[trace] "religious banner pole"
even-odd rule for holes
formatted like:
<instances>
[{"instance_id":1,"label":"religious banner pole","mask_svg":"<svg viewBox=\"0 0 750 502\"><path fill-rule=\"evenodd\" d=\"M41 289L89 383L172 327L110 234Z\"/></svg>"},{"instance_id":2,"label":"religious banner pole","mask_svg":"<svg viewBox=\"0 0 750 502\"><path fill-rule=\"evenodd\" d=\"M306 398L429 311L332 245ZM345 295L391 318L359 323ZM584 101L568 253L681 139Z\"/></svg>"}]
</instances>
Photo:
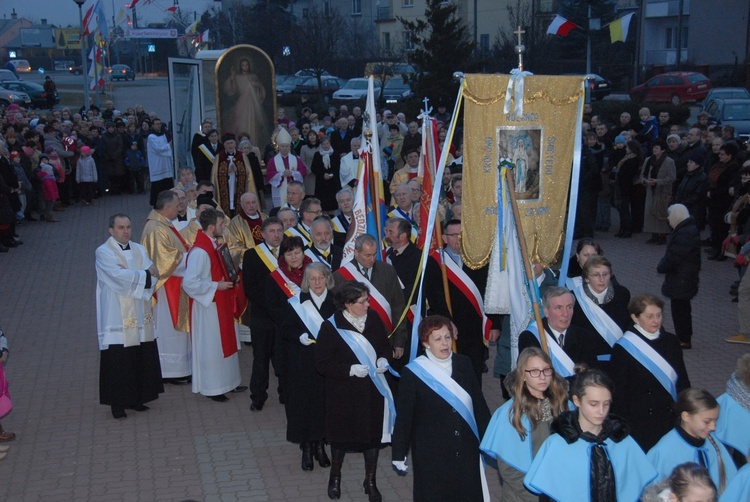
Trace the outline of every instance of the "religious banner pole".
<instances>
[{"instance_id":1,"label":"religious banner pole","mask_svg":"<svg viewBox=\"0 0 750 502\"><path fill-rule=\"evenodd\" d=\"M516 186L514 172L515 164L506 170L506 174L509 188L508 192L514 217L516 224L516 230L519 242L527 283L531 286L536 279L533 273L524 232L517 201L515 187ZM532 302L532 306L539 333L539 337L542 349L548 355L550 354L544 330L539 303L539 300L534 293ZM522 34L526 32L519 25L517 29L514 33L518 35L518 45L514 47L518 57L518 71L523 79L523 54L526 48L522 43ZM524 99L523 94L520 94L520 100ZM519 99L518 93L515 99ZM520 103L516 103L517 108Z\"/></svg>"}]
</instances>

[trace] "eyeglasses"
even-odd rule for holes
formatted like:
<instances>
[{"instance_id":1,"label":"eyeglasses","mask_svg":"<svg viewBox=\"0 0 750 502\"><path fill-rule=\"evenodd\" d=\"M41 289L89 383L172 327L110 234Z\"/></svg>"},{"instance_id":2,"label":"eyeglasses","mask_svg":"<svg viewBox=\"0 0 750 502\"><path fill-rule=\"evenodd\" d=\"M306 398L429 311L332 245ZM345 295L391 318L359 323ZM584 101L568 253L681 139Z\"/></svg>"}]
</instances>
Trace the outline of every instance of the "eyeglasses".
<instances>
[{"instance_id":1,"label":"eyeglasses","mask_svg":"<svg viewBox=\"0 0 750 502\"><path fill-rule=\"evenodd\" d=\"M589 277L599 279L604 279L609 278L611 274L607 272L605 273L595 273L589 274Z\"/></svg>"},{"instance_id":2,"label":"eyeglasses","mask_svg":"<svg viewBox=\"0 0 750 502\"><path fill-rule=\"evenodd\" d=\"M312 211L314 210L305 210L307 211L303 211L306 213L319 215L322 214L322 210Z\"/></svg>"},{"instance_id":3,"label":"eyeglasses","mask_svg":"<svg viewBox=\"0 0 750 502\"><path fill-rule=\"evenodd\" d=\"M549 367L548 367L541 370L539 369L523 370L526 372L533 378L539 378L542 374L546 377L552 376L553 372L554 372L553 368Z\"/></svg>"}]
</instances>

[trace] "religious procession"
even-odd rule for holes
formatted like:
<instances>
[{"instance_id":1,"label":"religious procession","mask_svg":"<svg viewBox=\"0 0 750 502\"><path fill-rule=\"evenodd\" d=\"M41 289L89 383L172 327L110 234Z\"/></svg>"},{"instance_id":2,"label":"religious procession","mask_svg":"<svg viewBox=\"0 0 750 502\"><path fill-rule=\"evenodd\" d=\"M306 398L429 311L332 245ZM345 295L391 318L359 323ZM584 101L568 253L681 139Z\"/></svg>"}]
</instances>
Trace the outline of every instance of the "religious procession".
<instances>
[{"instance_id":1,"label":"religious procession","mask_svg":"<svg viewBox=\"0 0 750 502\"><path fill-rule=\"evenodd\" d=\"M58 117L3 116L2 207L13 215L2 228L4 247L20 247L16 224L37 214L57 223L56 212L72 204L94 205L99 198L149 189L151 208L141 236L134 235L132 217L120 211L108 217L109 238L95 252L100 402L117 421L138 420L165 393L184 385L217 405L244 398L252 415L283 405L288 447L299 451L299 470L328 469L327 498L342 498L342 479L355 478L369 501L383 500L377 481L381 450L398 476L413 476L413 501L737 501L750 500L750 353L739 358L721 396L692 386L682 354L692 348L691 300L698 290L702 246L709 246L713 260L726 260L728 238L747 266L749 165L737 140L724 138L709 162L698 123L683 137L644 109L640 125L623 116L619 125L609 126L591 112L582 78L537 76L518 68L508 75L456 74L460 90L452 108L426 100L416 118L376 107L371 79L366 107L330 108L325 125L309 107L293 120L281 109L264 114L264 86L247 59L229 49L217 122L204 116L186 151L177 153L167 123L140 110L87 110ZM593 232L608 232L612 207L619 215L620 239L651 232L650 245L665 247L656 269L665 276L661 292L638 291L637 277L618 276ZM750 286L744 274L736 286L740 332L726 342L750 344ZM502 381L503 405L491 411L482 388L485 373ZM714 225L707 243L700 241L705 221L732 209L732 228ZM363 473L343 470L347 453L362 457ZM253 352L249 381L242 381L241 349ZM0 460L16 435L0 428ZM664 298L669 299L674 333L666 331ZM8 342L0 335L0 362L8 359ZM501 493L490 493L489 476L500 478ZM666 144L674 139L682 146L678 155ZM24 178L40 181L26 191ZM716 207L723 184L728 194ZM686 157L686 170L674 168Z\"/></svg>"}]
</instances>

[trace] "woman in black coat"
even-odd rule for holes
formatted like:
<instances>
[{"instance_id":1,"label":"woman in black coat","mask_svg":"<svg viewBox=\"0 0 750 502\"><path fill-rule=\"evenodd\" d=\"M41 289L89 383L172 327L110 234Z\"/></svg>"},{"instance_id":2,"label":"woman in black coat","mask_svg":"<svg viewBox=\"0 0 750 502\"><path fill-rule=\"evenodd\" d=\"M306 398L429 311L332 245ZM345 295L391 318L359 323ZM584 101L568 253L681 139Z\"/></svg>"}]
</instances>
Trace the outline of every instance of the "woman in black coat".
<instances>
[{"instance_id":1,"label":"woman in black coat","mask_svg":"<svg viewBox=\"0 0 750 502\"><path fill-rule=\"evenodd\" d=\"M410 449L414 472L413 501L483 501L483 482L481 474L479 445L490 419L489 410L475 376L471 362L467 356L451 353L453 337L450 319L442 316L428 316L419 325L419 337L426 353L402 369L397 405L398 413L392 441L392 456L394 468L405 474L407 453ZM428 386L415 372L423 367L420 363L439 371L449 372L450 379L459 385L471 399L478 437L464 418L442 397Z\"/></svg>"},{"instance_id":2,"label":"woman in black coat","mask_svg":"<svg viewBox=\"0 0 750 502\"><path fill-rule=\"evenodd\" d=\"M313 459L317 460L321 467L331 466L325 450L325 381L315 368L316 338L322 320L329 318L335 311L332 292L333 280L330 269L323 263L310 263L305 268L296 309L303 311L304 320L292 306L275 281L267 281L267 290L269 311L279 327L279 331L286 344L285 378L286 394L285 408L287 421L287 441L300 445L302 451L301 470L313 470Z\"/></svg>"},{"instance_id":3,"label":"woman in black coat","mask_svg":"<svg viewBox=\"0 0 750 502\"><path fill-rule=\"evenodd\" d=\"M668 210L668 221L675 231L669 236L665 254L657 265L657 272L666 274L661 290L663 295L671 300L671 310L675 331L683 349L691 349L692 328L691 299L698 293L699 273L701 266L701 252L700 234L694 220L685 206L681 204L673 204Z\"/></svg>"},{"instance_id":4,"label":"woman in black coat","mask_svg":"<svg viewBox=\"0 0 750 502\"><path fill-rule=\"evenodd\" d=\"M616 204L620 217L620 230L614 237L631 238L633 231L632 206L634 201L633 194L635 187L635 182L639 175L642 162L642 149L640 144L636 140L632 140L627 143L626 150L626 154L617 164L613 170L616 174L615 195Z\"/></svg>"},{"instance_id":5,"label":"woman in black coat","mask_svg":"<svg viewBox=\"0 0 750 502\"><path fill-rule=\"evenodd\" d=\"M646 453L674 426L677 415L674 409L675 398L665 388L651 371L644 366L619 342L614 346L608 372L615 384L615 391L611 412L626 420L631 429L631 435ZM676 373L676 394L690 386L679 341L675 335L661 329L661 325L664 302L658 297L648 294L642 294L635 297L630 301L629 308L634 324L629 331L644 342L660 355Z\"/></svg>"},{"instance_id":6,"label":"woman in black coat","mask_svg":"<svg viewBox=\"0 0 750 502\"><path fill-rule=\"evenodd\" d=\"M364 452L366 477L363 486L371 501L381 501L381 496L376 485L377 462L380 448L389 441L391 431L387 429L385 399L376 386L373 379L386 372L391 351L386 328L377 314L369 308L369 290L364 284L352 281L341 284L334 292L334 300L337 310L333 317L322 324L317 340L316 359L316 368L325 377L326 410L325 417L326 438L331 443L331 469L328 487L328 496L333 499L341 498L341 469L346 452ZM358 340L376 360L376 364L360 361L333 323L340 329L353 332L348 335Z\"/></svg>"},{"instance_id":7,"label":"woman in black coat","mask_svg":"<svg viewBox=\"0 0 750 502\"><path fill-rule=\"evenodd\" d=\"M693 152L690 156L687 163L687 170L685 174L677 187L674 200L674 204L681 204L685 206L694 220L699 232L705 225L706 199L706 195L708 188L708 181L707 176L702 168L701 164L703 156L702 152Z\"/></svg>"},{"instance_id":8,"label":"woman in black coat","mask_svg":"<svg viewBox=\"0 0 750 502\"><path fill-rule=\"evenodd\" d=\"M589 258L583 266L581 287L570 288L576 296L578 304L583 301L582 294L588 298L609 317L613 320L620 330L624 330L632 324L628 310L628 306L631 296L629 290L615 281L611 263L603 256L596 255ZM580 305L576 305L570 324L596 332L597 330Z\"/></svg>"},{"instance_id":9,"label":"woman in black coat","mask_svg":"<svg viewBox=\"0 0 750 502\"><path fill-rule=\"evenodd\" d=\"M711 245L713 252L707 259L711 260L722 261L726 259L721 249L722 243L728 234L729 226L724 219L726 213L731 209L732 199L730 192L739 169L737 158L739 149L735 142L730 141L723 144L719 149L719 162L713 165L708 174L709 188L707 195L708 221L711 231Z\"/></svg>"},{"instance_id":10,"label":"woman in black coat","mask_svg":"<svg viewBox=\"0 0 750 502\"><path fill-rule=\"evenodd\" d=\"M335 211L338 207L336 199L337 192L341 189L340 180L340 155L333 150L331 146L330 138L324 137L321 141L321 145L318 151L314 152L311 168L312 173L315 175L315 197L321 201L322 210L328 212Z\"/></svg>"}]
</instances>

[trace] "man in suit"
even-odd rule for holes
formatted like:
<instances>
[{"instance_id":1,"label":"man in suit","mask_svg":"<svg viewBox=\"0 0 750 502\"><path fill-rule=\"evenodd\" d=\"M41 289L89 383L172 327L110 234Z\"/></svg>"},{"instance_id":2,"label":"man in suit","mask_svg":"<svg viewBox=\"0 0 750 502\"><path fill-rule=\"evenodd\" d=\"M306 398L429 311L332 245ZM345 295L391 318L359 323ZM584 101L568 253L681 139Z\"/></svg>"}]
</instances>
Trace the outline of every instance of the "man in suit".
<instances>
[{"instance_id":1,"label":"man in suit","mask_svg":"<svg viewBox=\"0 0 750 502\"><path fill-rule=\"evenodd\" d=\"M268 396L267 391L269 384L269 364L272 360L277 377L281 374L281 355L277 348L280 343L280 338L276 332L276 327L268 310L265 293L267 281L271 280L271 274L278 266L279 247L284 236L283 226L280 220L274 217L270 217L263 222L262 228L263 242L245 252L243 260L243 282L251 313L250 318L250 325L252 333L253 363L250 385L251 393L251 411L261 411ZM281 400L283 391L280 377L279 382L279 395Z\"/></svg>"},{"instance_id":2,"label":"man in suit","mask_svg":"<svg viewBox=\"0 0 750 502\"><path fill-rule=\"evenodd\" d=\"M448 317L452 320L458 331L456 343L458 353L465 355L470 358L474 372L480 384L484 362L486 358L484 341L485 336L491 341L496 341L500 333L502 315L485 315L484 310L483 296L486 289L488 265L474 270L465 265L461 257L460 246L461 222L457 220L449 220L443 227L442 235L444 247L441 253L436 251L431 254L427 262L423 287L423 294L430 307L429 313ZM453 273L448 275L448 286L451 305L447 303L441 267L441 263L444 258L447 269L454 269ZM472 291L478 293L479 297L473 296Z\"/></svg>"},{"instance_id":3,"label":"man in suit","mask_svg":"<svg viewBox=\"0 0 750 502\"><path fill-rule=\"evenodd\" d=\"M333 230L330 219L325 216L319 216L313 221L310 232L312 240L309 249L305 251L314 263L318 261L325 263L334 272L340 268L343 255L343 248L333 244Z\"/></svg>"},{"instance_id":4,"label":"man in suit","mask_svg":"<svg viewBox=\"0 0 750 502\"><path fill-rule=\"evenodd\" d=\"M584 364L591 368L604 369L602 362L598 360L597 356L611 353L611 348L601 336L586 329L577 327L571 325L575 302L575 297L571 291L566 288L555 286L551 286L545 291L542 301L546 317L543 321L545 330L570 358L576 365ZM541 347L539 340L532 332L527 330L520 334L518 342L519 353L528 347Z\"/></svg>"},{"instance_id":5,"label":"man in suit","mask_svg":"<svg viewBox=\"0 0 750 502\"><path fill-rule=\"evenodd\" d=\"M391 339L394 359L399 359L403 357L408 336L406 323L395 326L404 311L404 299L397 272L392 266L381 261L376 261L377 255L380 251L374 238L366 233L356 237L355 243L354 258L342 266L334 275L335 285L338 286L349 280L358 280L365 283L371 291L370 302L372 309L377 310L374 304L377 300L375 293L382 298L385 303L384 307L390 308L391 315L386 319L378 312L386 327L391 326L396 327L395 332Z\"/></svg>"},{"instance_id":6,"label":"man in suit","mask_svg":"<svg viewBox=\"0 0 750 502\"><path fill-rule=\"evenodd\" d=\"M391 245L386 251L386 261L392 265L395 269L403 286L404 301L408 302L412 293L422 255L421 250L410 240L412 227L406 219L396 217L392 217L386 221L385 228L386 239ZM416 293L409 304L414 304L417 299Z\"/></svg>"},{"instance_id":7,"label":"man in suit","mask_svg":"<svg viewBox=\"0 0 750 502\"><path fill-rule=\"evenodd\" d=\"M353 131L349 129L349 125L347 117L344 116L339 118L336 122L337 129L330 134L330 138L331 146L336 154L341 158L350 152L350 146L351 140L355 137Z\"/></svg>"},{"instance_id":8,"label":"man in suit","mask_svg":"<svg viewBox=\"0 0 750 502\"><path fill-rule=\"evenodd\" d=\"M305 246L310 246L312 242L311 229L313 221L322 214L322 210L320 200L316 198L307 198L302 201L299 212L300 216L299 220L296 226L285 230L285 234L290 237L297 236L301 238Z\"/></svg>"},{"instance_id":9,"label":"man in suit","mask_svg":"<svg viewBox=\"0 0 750 502\"><path fill-rule=\"evenodd\" d=\"M297 181L289 181L287 189L287 201L284 205L272 209L269 216L276 216L281 208L288 208L293 210L296 214L298 219L301 217L300 210L300 206L305 196L304 184Z\"/></svg>"},{"instance_id":10,"label":"man in suit","mask_svg":"<svg viewBox=\"0 0 750 502\"><path fill-rule=\"evenodd\" d=\"M223 150L223 146L219 140L219 132L209 124L209 129L203 137L201 141L196 142L196 138L194 137L193 149L191 147L191 153L194 161L195 169L195 179L200 182L210 180L214 161L217 154Z\"/></svg>"},{"instance_id":11,"label":"man in suit","mask_svg":"<svg viewBox=\"0 0 750 502\"><path fill-rule=\"evenodd\" d=\"M343 187L336 195L336 197L339 209L339 213L332 218L331 222L333 226L334 236L334 243L343 248L346 242L348 233L353 217L353 213L354 195L352 191L349 187Z\"/></svg>"}]
</instances>

